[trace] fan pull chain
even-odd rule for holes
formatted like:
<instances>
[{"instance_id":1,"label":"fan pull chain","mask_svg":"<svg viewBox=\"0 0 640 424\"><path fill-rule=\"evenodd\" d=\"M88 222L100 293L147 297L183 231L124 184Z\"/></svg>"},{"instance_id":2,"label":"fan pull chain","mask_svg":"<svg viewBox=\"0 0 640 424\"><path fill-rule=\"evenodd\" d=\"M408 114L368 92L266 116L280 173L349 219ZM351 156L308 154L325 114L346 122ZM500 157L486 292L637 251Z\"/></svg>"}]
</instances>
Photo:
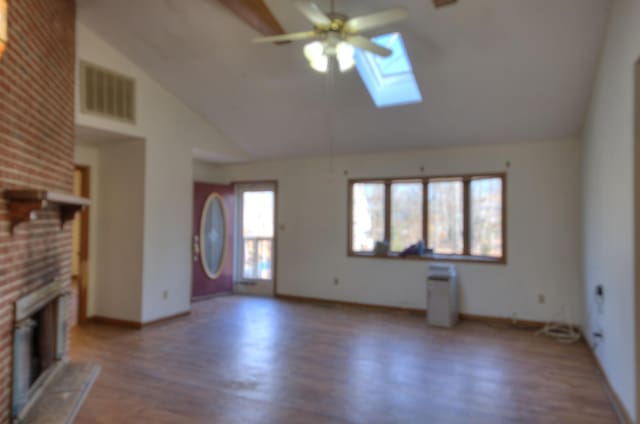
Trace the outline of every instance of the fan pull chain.
<instances>
[{"instance_id":1,"label":"fan pull chain","mask_svg":"<svg viewBox=\"0 0 640 424\"><path fill-rule=\"evenodd\" d=\"M328 72L325 78L325 127L328 131L327 135L329 159L329 170L330 176L334 171L334 145L333 120L332 110L331 105L333 104L335 92L335 78L336 64L334 60L330 60Z\"/></svg>"},{"instance_id":2,"label":"fan pull chain","mask_svg":"<svg viewBox=\"0 0 640 424\"><path fill-rule=\"evenodd\" d=\"M333 130L333 110L332 106L335 100L335 78L336 70L335 61L331 60L328 71L325 78L324 101L324 116L328 147L328 158L326 183L331 187L336 184L335 177L335 167L334 162L335 156L334 145L337 138ZM333 271L329 271L335 269L334 259L331 254L325 255L327 275L327 280L333 279L335 285L340 281ZM326 206L327 223L335 222L336 209L331 202L325 202ZM330 251L339 251L339 246L337 246L337 238L334 237L332 245L330 247Z\"/></svg>"}]
</instances>

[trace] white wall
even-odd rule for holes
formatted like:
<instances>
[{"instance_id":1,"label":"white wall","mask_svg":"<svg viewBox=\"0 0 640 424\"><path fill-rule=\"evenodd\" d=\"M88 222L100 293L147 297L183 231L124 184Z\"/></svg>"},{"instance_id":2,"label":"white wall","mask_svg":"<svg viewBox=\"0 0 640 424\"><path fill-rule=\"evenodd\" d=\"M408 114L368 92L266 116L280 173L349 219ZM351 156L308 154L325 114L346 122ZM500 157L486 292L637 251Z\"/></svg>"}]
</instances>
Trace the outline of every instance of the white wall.
<instances>
[{"instance_id":1,"label":"white wall","mask_svg":"<svg viewBox=\"0 0 640 424\"><path fill-rule=\"evenodd\" d=\"M192 149L233 158L242 159L245 155L218 131L153 80L146 73L108 44L82 23L77 23L77 51L78 61L87 61L130 76L136 79L137 117L135 125L105 119L80 112L78 89L76 97L76 123L85 127L100 129L146 140L145 149L143 258L141 320L145 322L186 311L190 308L191 277L190 242L193 183L192 170ZM163 293L166 289L169 298L163 299Z\"/></svg>"},{"instance_id":2,"label":"white wall","mask_svg":"<svg viewBox=\"0 0 640 424\"><path fill-rule=\"evenodd\" d=\"M142 295L143 251L145 168L145 147L143 141L129 141L109 144L100 148L100 159L101 171L98 195L100 199L100 213L97 238L101 246L98 264L98 277L95 293L95 313L99 316L139 322L141 318Z\"/></svg>"},{"instance_id":3,"label":"white wall","mask_svg":"<svg viewBox=\"0 0 640 424\"><path fill-rule=\"evenodd\" d=\"M585 291L585 332L594 344L592 332L602 330L604 337L597 347L596 353L613 387L634 419L637 415L636 353L634 287L635 276L634 265L634 187L633 180L634 158L634 116L633 112L634 94L634 65L640 54L640 1L617 0L613 2L607 35L584 134L583 174L584 246L583 268ZM595 305L593 293L597 284L603 284L605 293L602 311Z\"/></svg>"},{"instance_id":4,"label":"white wall","mask_svg":"<svg viewBox=\"0 0 640 424\"><path fill-rule=\"evenodd\" d=\"M92 202L89 212L89 286L88 316L98 316L139 322L141 317L142 301L143 243L145 152L144 142L139 140L121 140L98 144L80 144L75 147L75 164L90 166L90 195Z\"/></svg>"},{"instance_id":5,"label":"white wall","mask_svg":"<svg viewBox=\"0 0 640 424\"><path fill-rule=\"evenodd\" d=\"M217 183L225 179L222 171L217 167L212 166L211 164L200 160L194 159L193 162L193 181L198 182L213 183Z\"/></svg>"},{"instance_id":6,"label":"white wall","mask_svg":"<svg viewBox=\"0 0 640 424\"><path fill-rule=\"evenodd\" d=\"M424 165L426 175L508 171L508 265L457 264L462 284L461 308L466 313L493 316L511 317L515 313L519 318L544 321L552 319L566 307L573 322L582 320L580 277L580 147L576 140L525 144L429 150L378 155L265 162L211 168L212 178L220 182L269 179L278 179L278 222L286 228L278 232L278 292L284 294L393 306L425 308L425 279L428 262L418 261L396 261L347 257L347 179L361 177L386 177L420 175L420 166ZM548 301L543 306L537 303L537 294L544 294ZM342 281L337 287L333 283L334 276ZM508 160L512 167L505 168Z\"/></svg>"}]
</instances>

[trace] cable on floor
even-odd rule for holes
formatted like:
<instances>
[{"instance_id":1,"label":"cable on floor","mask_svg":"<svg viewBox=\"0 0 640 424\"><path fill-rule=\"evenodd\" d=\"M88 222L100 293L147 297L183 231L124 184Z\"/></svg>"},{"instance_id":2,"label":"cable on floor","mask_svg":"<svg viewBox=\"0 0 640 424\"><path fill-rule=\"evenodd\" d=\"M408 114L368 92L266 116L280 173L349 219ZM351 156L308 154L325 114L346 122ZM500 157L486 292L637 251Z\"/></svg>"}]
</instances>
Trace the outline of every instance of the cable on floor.
<instances>
[{"instance_id":1,"label":"cable on floor","mask_svg":"<svg viewBox=\"0 0 640 424\"><path fill-rule=\"evenodd\" d=\"M553 321L549 322L541 329L536 332L536 336L541 335L545 335L554 339L560 342L569 344L577 342L581 338L581 334L575 326L569 323L569 321L565 308L563 312L565 316L565 323Z\"/></svg>"}]
</instances>

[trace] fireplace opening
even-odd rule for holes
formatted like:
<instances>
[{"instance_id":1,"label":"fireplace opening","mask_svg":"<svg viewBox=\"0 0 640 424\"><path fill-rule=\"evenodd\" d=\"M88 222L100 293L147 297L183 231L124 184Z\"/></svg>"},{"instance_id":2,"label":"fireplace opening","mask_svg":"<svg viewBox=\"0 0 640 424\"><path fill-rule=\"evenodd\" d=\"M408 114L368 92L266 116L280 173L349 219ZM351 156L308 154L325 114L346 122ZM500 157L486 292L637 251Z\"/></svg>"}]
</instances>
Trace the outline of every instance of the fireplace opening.
<instances>
[{"instance_id":1,"label":"fireplace opening","mask_svg":"<svg viewBox=\"0 0 640 424\"><path fill-rule=\"evenodd\" d=\"M30 345L29 372L30 376L26 376L30 389L34 384L56 361L56 328L57 324L56 303L52 302L32 315L33 324L33 329L31 335Z\"/></svg>"}]
</instances>

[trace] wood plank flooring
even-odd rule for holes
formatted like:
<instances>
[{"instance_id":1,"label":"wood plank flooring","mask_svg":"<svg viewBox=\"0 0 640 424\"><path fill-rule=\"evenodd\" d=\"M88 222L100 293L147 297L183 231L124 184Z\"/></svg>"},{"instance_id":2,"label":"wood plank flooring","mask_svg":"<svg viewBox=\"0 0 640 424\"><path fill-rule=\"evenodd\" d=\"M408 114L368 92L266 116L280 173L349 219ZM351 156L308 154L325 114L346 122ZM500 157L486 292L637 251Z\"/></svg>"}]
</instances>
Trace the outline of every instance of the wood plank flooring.
<instances>
[{"instance_id":1,"label":"wood plank flooring","mask_svg":"<svg viewBox=\"0 0 640 424\"><path fill-rule=\"evenodd\" d=\"M590 352L584 344L565 345L527 331L491 326L481 323L463 322L453 330L427 328L422 317L401 313L380 312L344 306L326 306L249 297L231 296L195 303L191 316L138 331L97 324L73 328L72 334L71 359L98 362L103 371L77 417L77 423L310 423L492 423L617 423Z\"/></svg>"}]
</instances>

